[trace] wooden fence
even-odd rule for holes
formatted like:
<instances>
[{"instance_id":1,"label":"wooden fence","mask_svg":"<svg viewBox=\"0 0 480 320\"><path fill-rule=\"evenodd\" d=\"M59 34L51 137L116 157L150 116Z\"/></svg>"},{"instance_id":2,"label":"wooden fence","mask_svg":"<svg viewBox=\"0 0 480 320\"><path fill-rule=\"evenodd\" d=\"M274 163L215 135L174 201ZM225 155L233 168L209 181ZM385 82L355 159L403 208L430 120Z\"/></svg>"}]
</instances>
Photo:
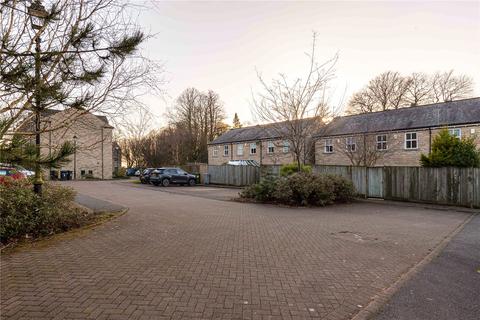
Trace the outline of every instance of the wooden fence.
<instances>
[{"instance_id":1,"label":"wooden fence","mask_svg":"<svg viewBox=\"0 0 480 320\"><path fill-rule=\"evenodd\" d=\"M323 166L317 165L312 168L315 173L337 174L351 180L357 191L360 195L385 199L465 206L480 208L480 168L434 168L412 167L365 167L343 166ZM210 183L239 186L249 185L258 182L262 174L268 174L279 175L280 166L265 166L261 168L249 166L233 166L223 165L221 166L208 166L208 172L210 176Z\"/></svg>"},{"instance_id":2,"label":"wooden fence","mask_svg":"<svg viewBox=\"0 0 480 320\"><path fill-rule=\"evenodd\" d=\"M424 202L431 203L455 205L480 208L480 168L433 168L411 167L384 167L384 177L383 186L385 199Z\"/></svg>"},{"instance_id":3,"label":"wooden fence","mask_svg":"<svg viewBox=\"0 0 480 320\"><path fill-rule=\"evenodd\" d=\"M238 186L244 186L253 184L259 181L260 175L260 171L258 167L252 166L243 166L221 165L208 165L209 183L212 184L216 184Z\"/></svg>"}]
</instances>

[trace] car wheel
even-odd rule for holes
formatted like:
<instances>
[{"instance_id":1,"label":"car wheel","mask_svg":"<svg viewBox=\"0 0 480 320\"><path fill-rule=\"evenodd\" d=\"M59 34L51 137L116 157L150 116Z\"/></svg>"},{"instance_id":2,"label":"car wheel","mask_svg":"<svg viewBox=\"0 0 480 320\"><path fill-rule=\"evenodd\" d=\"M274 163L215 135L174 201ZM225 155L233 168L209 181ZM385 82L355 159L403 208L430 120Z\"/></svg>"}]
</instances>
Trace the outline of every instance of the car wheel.
<instances>
[{"instance_id":1,"label":"car wheel","mask_svg":"<svg viewBox=\"0 0 480 320\"><path fill-rule=\"evenodd\" d=\"M190 179L188 183L190 187L191 186L195 186L196 183L194 179Z\"/></svg>"},{"instance_id":2,"label":"car wheel","mask_svg":"<svg viewBox=\"0 0 480 320\"><path fill-rule=\"evenodd\" d=\"M162 184L164 187L168 187L170 183L169 179L164 179L162 180Z\"/></svg>"}]
</instances>

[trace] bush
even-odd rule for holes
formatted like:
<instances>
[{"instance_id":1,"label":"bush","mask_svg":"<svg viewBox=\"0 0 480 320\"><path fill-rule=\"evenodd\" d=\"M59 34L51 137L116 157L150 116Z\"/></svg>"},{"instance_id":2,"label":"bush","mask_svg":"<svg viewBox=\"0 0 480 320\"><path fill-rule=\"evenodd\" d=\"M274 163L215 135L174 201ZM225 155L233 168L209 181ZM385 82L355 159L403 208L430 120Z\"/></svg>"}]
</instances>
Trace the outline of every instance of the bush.
<instances>
[{"instance_id":1,"label":"bush","mask_svg":"<svg viewBox=\"0 0 480 320\"><path fill-rule=\"evenodd\" d=\"M432 145L432 149L429 155L422 154L420 159L422 166L427 167L480 167L480 151L478 151L473 138L464 138L460 139L451 135L447 129L443 129L433 140Z\"/></svg>"},{"instance_id":2,"label":"bush","mask_svg":"<svg viewBox=\"0 0 480 320\"><path fill-rule=\"evenodd\" d=\"M295 205L308 206L306 205L321 206L331 204L335 202L345 202L351 200L355 194L353 186L351 182L342 177L334 175L318 175L306 172L296 173L283 177L263 179L260 183L248 187L239 195L243 198L252 199L262 202L273 202L291 205Z\"/></svg>"},{"instance_id":3,"label":"bush","mask_svg":"<svg viewBox=\"0 0 480 320\"><path fill-rule=\"evenodd\" d=\"M11 240L27 237L35 238L41 236L49 235L68 230L75 227L79 227L94 219L93 214L86 212L75 206L73 202L75 195L73 189L51 184L44 184L42 195L40 196L33 192L32 186L28 180L13 180L6 184L0 185L0 242L5 243Z\"/></svg>"},{"instance_id":4,"label":"bush","mask_svg":"<svg viewBox=\"0 0 480 320\"><path fill-rule=\"evenodd\" d=\"M116 171L118 172L114 172L113 175L114 178L120 178L118 179L125 178L127 177L126 174L126 169L125 167L121 167Z\"/></svg>"},{"instance_id":5,"label":"bush","mask_svg":"<svg viewBox=\"0 0 480 320\"><path fill-rule=\"evenodd\" d=\"M276 188L276 178L270 175L266 175L259 183L246 187L239 195L243 198L248 198L263 202L271 201L274 199L274 195Z\"/></svg>"},{"instance_id":6,"label":"bush","mask_svg":"<svg viewBox=\"0 0 480 320\"><path fill-rule=\"evenodd\" d=\"M333 185L335 197L334 202L347 202L354 198L356 194L352 181L348 180L341 176L332 174L326 175Z\"/></svg>"},{"instance_id":7,"label":"bush","mask_svg":"<svg viewBox=\"0 0 480 320\"><path fill-rule=\"evenodd\" d=\"M282 165L280 169L280 176L286 177L298 172L298 166L296 163L292 163L290 164ZM302 163L300 171L302 172L311 173L312 171L312 167L308 165L303 165Z\"/></svg>"}]
</instances>

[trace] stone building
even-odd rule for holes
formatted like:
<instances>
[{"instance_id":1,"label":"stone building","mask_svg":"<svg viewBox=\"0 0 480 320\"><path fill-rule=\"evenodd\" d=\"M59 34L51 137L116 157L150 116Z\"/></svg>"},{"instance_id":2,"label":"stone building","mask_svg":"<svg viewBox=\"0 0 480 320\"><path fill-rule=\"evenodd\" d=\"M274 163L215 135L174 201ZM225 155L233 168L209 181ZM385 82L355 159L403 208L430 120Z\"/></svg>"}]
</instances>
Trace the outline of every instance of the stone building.
<instances>
[{"instance_id":1,"label":"stone building","mask_svg":"<svg viewBox=\"0 0 480 320\"><path fill-rule=\"evenodd\" d=\"M219 165L227 163L231 160L254 160L260 165L278 165L292 163L295 161L295 157L291 150L290 141L286 138L288 131L286 123L282 123L258 125L233 129L228 131L209 143L208 150L208 164L213 165ZM316 120L312 118L302 120L303 123L311 122ZM287 134L280 134L285 131Z\"/></svg>"},{"instance_id":2,"label":"stone building","mask_svg":"<svg viewBox=\"0 0 480 320\"><path fill-rule=\"evenodd\" d=\"M420 166L420 155L430 153L433 138L441 129L446 128L454 135L460 137L473 137L480 147L480 97L449 102L418 106L386 111L339 117L323 127L315 137L315 163L319 165L357 165L378 166Z\"/></svg>"},{"instance_id":3,"label":"stone building","mask_svg":"<svg viewBox=\"0 0 480 320\"><path fill-rule=\"evenodd\" d=\"M113 128L109 123L106 117L79 110L70 109L61 111L57 110L46 110L43 114L41 120L42 129L41 138L41 152L44 156L50 154L66 141L69 141L76 145L76 150L75 154L71 156L70 162L58 169L51 169L50 172L44 172L45 179L59 179L62 172L70 175L72 179L79 179L89 177L103 179L111 179L113 170L114 161L113 156L112 134ZM20 127L19 131L29 130L28 127L32 128L32 121L27 121Z\"/></svg>"}]
</instances>

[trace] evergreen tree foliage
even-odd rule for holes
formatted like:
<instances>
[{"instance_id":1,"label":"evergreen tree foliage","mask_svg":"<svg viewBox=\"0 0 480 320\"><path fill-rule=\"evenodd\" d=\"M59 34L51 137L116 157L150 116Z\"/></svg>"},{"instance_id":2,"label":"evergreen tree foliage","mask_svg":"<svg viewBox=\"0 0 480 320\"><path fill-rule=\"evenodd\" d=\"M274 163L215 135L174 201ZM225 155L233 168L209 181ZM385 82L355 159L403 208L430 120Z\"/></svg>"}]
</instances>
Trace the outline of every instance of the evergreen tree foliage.
<instances>
[{"instance_id":1,"label":"evergreen tree foliage","mask_svg":"<svg viewBox=\"0 0 480 320\"><path fill-rule=\"evenodd\" d=\"M431 153L427 155L422 154L420 159L422 166L427 167L480 167L480 152L477 148L473 137L460 139L450 134L447 129L443 129L433 140Z\"/></svg>"},{"instance_id":2,"label":"evergreen tree foliage","mask_svg":"<svg viewBox=\"0 0 480 320\"><path fill-rule=\"evenodd\" d=\"M237 113L234 114L233 123L233 128L241 128L242 126L242 125L239 118Z\"/></svg>"}]
</instances>

